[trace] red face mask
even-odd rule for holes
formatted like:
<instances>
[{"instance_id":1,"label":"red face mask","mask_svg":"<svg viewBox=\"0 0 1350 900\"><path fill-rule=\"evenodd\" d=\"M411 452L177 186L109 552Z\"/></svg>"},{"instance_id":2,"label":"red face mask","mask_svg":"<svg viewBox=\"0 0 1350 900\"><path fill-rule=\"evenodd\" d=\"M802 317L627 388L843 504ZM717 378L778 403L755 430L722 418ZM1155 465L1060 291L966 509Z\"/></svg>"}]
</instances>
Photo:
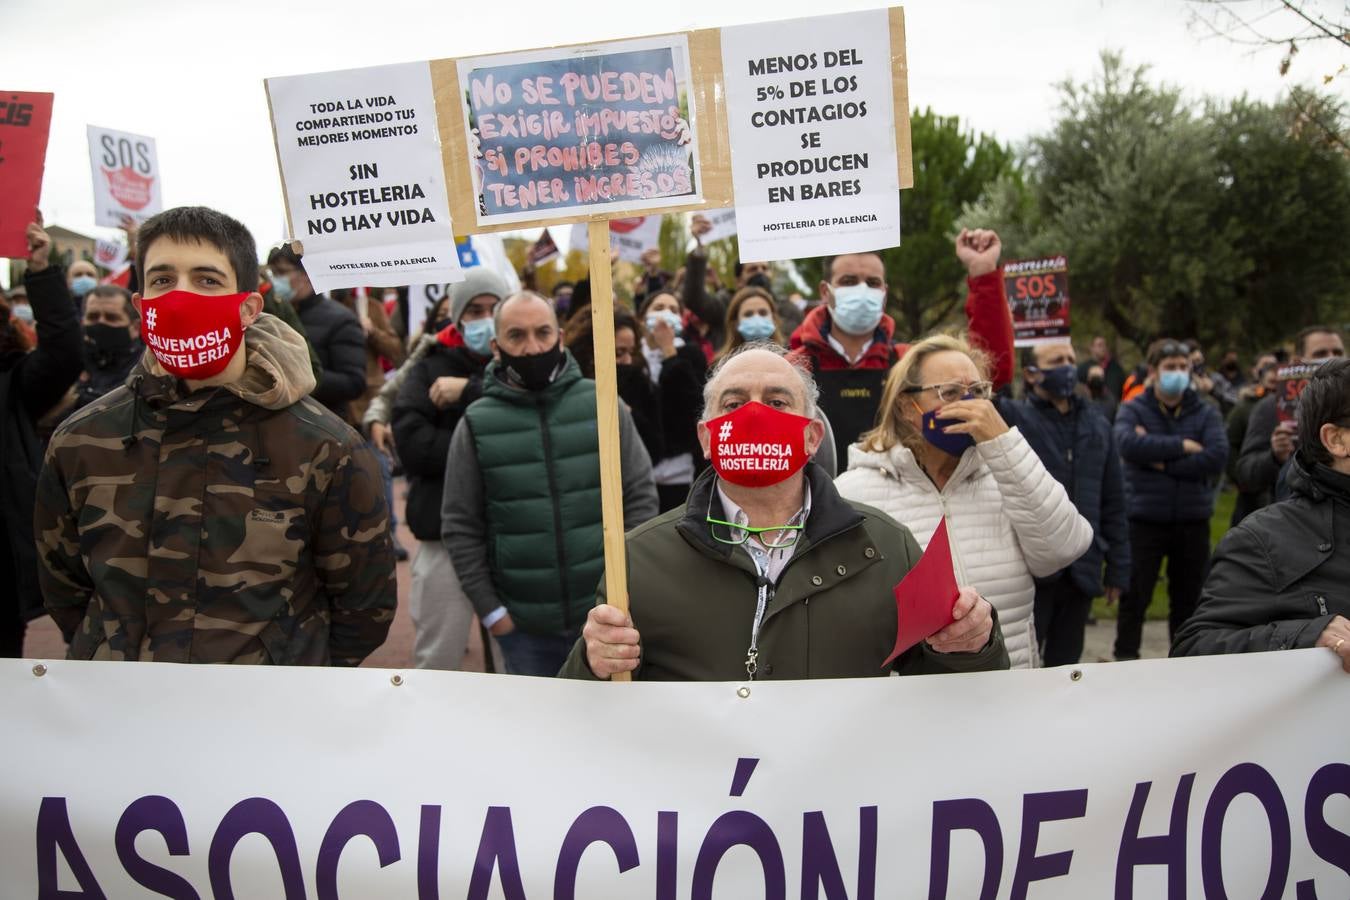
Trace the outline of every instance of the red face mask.
<instances>
[{"instance_id":1,"label":"red face mask","mask_svg":"<svg viewBox=\"0 0 1350 900\"><path fill-rule=\"evenodd\" d=\"M744 404L728 414L712 419L705 423L710 435L711 464L719 476L730 483L748 487L762 487L779 483L800 471L809 460L805 444L805 428L813 421L809 418L780 411L754 401Z\"/></svg>"},{"instance_id":2,"label":"red face mask","mask_svg":"<svg viewBox=\"0 0 1350 900\"><path fill-rule=\"evenodd\" d=\"M216 376L225 369L242 344L241 304L250 294L204 295L176 290L155 298L142 298L142 339L166 371L180 378L200 380Z\"/></svg>"}]
</instances>

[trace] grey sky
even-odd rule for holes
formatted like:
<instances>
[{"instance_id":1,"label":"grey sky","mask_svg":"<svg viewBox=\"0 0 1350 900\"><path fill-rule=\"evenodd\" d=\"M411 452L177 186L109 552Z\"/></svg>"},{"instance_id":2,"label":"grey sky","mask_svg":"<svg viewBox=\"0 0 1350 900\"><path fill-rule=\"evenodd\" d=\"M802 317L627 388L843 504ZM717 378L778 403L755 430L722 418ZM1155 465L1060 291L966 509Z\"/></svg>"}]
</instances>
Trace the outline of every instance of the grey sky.
<instances>
[{"instance_id":1,"label":"grey sky","mask_svg":"<svg viewBox=\"0 0 1350 900\"><path fill-rule=\"evenodd\" d=\"M0 89L52 91L57 94L41 202L48 221L89 233L115 233L95 228L85 126L90 123L153 136L157 139L165 206L205 203L243 219L262 246L283 238L283 205L262 81L266 77L517 49L818 14L823 6L808 0L685 0L678 4L579 4L537 0L497 3L414 2L410 0L332 0L288 3L133 0L114 4L0 0L0 29L7 37L0 67ZM1252 51L1225 41L1207 40L1190 23L1195 6L1184 0L1031 0L1018 4L986 0L922 0L906 4L910 105L959 116L972 127L1013 143L1048 127L1055 113L1055 84L1066 77L1090 78L1103 48L1121 49L1130 63L1149 63L1158 78L1183 87L1191 96L1242 94L1271 100L1292 82L1314 84L1341 62L1332 49L1309 46L1297 57L1291 79L1277 76L1278 50ZM878 6L865 0L837 0L827 6L831 12ZM1263 0L1252 0L1240 5L1260 13ZM1344 74L1334 85L1343 94L1350 79Z\"/></svg>"}]
</instances>

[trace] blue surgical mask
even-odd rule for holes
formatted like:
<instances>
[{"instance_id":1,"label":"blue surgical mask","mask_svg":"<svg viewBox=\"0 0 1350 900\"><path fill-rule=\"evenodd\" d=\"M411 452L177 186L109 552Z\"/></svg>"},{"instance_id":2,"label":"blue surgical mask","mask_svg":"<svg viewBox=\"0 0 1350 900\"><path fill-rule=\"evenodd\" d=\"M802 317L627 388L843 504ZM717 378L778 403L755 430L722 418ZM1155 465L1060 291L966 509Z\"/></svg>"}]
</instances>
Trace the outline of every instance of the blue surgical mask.
<instances>
[{"instance_id":1,"label":"blue surgical mask","mask_svg":"<svg viewBox=\"0 0 1350 900\"><path fill-rule=\"evenodd\" d=\"M1159 373L1157 383L1159 392L1170 397L1181 396L1190 384L1191 376L1189 372L1183 371L1164 371Z\"/></svg>"},{"instance_id":2,"label":"blue surgical mask","mask_svg":"<svg viewBox=\"0 0 1350 900\"><path fill-rule=\"evenodd\" d=\"M476 354L485 357L491 355L491 341L495 336L495 329L492 317L487 317L467 322L461 324L460 331L468 348Z\"/></svg>"},{"instance_id":3,"label":"blue surgical mask","mask_svg":"<svg viewBox=\"0 0 1350 900\"><path fill-rule=\"evenodd\" d=\"M835 323L846 333L857 336L870 335L878 325L884 310L885 292L879 288L872 288L863 283L854 285L842 286L830 286L835 299L832 314Z\"/></svg>"},{"instance_id":4,"label":"blue surgical mask","mask_svg":"<svg viewBox=\"0 0 1350 900\"><path fill-rule=\"evenodd\" d=\"M775 331L775 325L771 317L766 315L753 315L739 320L737 327L738 333L747 341L759 341L771 339Z\"/></svg>"},{"instance_id":5,"label":"blue surgical mask","mask_svg":"<svg viewBox=\"0 0 1350 900\"><path fill-rule=\"evenodd\" d=\"M1054 398L1066 399L1072 396L1077 382L1077 368L1071 364L1040 370L1042 376L1041 387Z\"/></svg>"},{"instance_id":6,"label":"blue surgical mask","mask_svg":"<svg viewBox=\"0 0 1350 900\"><path fill-rule=\"evenodd\" d=\"M960 458L967 449L975 444L974 438L969 433L960 433L948 434L941 430L946 426L960 424L960 419L937 419L937 409L923 414L922 423L923 436L931 444L949 455ZM968 394L961 399L973 399L973 395Z\"/></svg>"},{"instance_id":7,"label":"blue surgical mask","mask_svg":"<svg viewBox=\"0 0 1350 900\"><path fill-rule=\"evenodd\" d=\"M86 275L81 275L73 279L71 286L72 293L77 297L83 297L95 288L98 282L94 277Z\"/></svg>"},{"instance_id":8,"label":"blue surgical mask","mask_svg":"<svg viewBox=\"0 0 1350 900\"><path fill-rule=\"evenodd\" d=\"M289 276L274 275L271 277L272 291L273 295L279 302L288 302L294 297L294 290L290 282Z\"/></svg>"},{"instance_id":9,"label":"blue surgical mask","mask_svg":"<svg viewBox=\"0 0 1350 900\"><path fill-rule=\"evenodd\" d=\"M682 322L679 315L672 311L663 309L649 312L646 316L645 323L648 333L654 331L661 322L668 324L677 335L682 329Z\"/></svg>"}]
</instances>

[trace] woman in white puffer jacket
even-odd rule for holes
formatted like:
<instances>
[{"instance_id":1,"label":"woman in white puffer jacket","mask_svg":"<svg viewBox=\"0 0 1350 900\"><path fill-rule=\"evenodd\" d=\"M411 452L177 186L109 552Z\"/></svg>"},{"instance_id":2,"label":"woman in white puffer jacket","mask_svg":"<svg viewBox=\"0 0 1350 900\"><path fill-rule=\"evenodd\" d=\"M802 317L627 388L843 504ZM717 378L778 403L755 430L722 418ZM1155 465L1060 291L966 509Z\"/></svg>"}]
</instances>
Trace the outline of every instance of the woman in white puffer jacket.
<instances>
[{"instance_id":1,"label":"woman in white puffer jacket","mask_svg":"<svg viewBox=\"0 0 1350 900\"><path fill-rule=\"evenodd\" d=\"M1049 576L1076 561L1093 539L1091 525L1078 513L1062 486L1049 474L1021 433L1004 422L991 399L986 360L962 339L940 333L911 346L889 375L883 393L878 425L849 450L848 469L835 480L841 496L875 506L909 528L924 549L945 514L958 583L973 585L996 609L1013 668L1030 668L1040 664L1033 618L1035 577Z\"/></svg>"}]
</instances>

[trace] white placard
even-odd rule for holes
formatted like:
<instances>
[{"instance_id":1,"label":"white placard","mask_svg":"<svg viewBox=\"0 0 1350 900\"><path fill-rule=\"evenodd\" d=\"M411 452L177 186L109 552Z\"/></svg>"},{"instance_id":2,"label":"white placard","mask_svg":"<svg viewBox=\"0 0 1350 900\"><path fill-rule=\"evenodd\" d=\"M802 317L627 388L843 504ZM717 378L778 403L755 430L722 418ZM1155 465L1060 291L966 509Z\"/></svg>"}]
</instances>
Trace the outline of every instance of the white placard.
<instances>
[{"instance_id":1,"label":"white placard","mask_svg":"<svg viewBox=\"0 0 1350 900\"><path fill-rule=\"evenodd\" d=\"M702 243L707 244L733 236L738 233L736 216L736 211L733 207L722 209L711 209L692 214L702 216L708 220L711 226L710 230L702 236Z\"/></svg>"},{"instance_id":2,"label":"white placard","mask_svg":"<svg viewBox=\"0 0 1350 900\"><path fill-rule=\"evenodd\" d=\"M128 260L128 246L120 241L98 238L95 243L95 263L100 267L106 270L117 270Z\"/></svg>"},{"instance_id":3,"label":"white placard","mask_svg":"<svg viewBox=\"0 0 1350 900\"><path fill-rule=\"evenodd\" d=\"M642 255L646 250L659 247L662 215L609 219L611 249L615 258L640 264ZM570 249L584 252L589 251L589 232L586 223L573 224L570 239Z\"/></svg>"},{"instance_id":4,"label":"white placard","mask_svg":"<svg viewBox=\"0 0 1350 900\"><path fill-rule=\"evenodd\" d=\"M429 65L426 61L316 74L266 79L278 152L294 237L303 244L305 270L318 292L355 286L457 281L462 279L453 238Z\"/></svg>"},{"instance_id":5,"label":"white placard","mask_svg":"<svg viewBox=\"0 0 1350 900\"><path fill-rule=\"evenodd\" d=\"M124 215L141 222L162 210L161 179L154 138L88 125L87 130L95 205L95 225L121 228Z\"/></svg>"},{"instance_id":6,"label":"white placard","mask_svg":"<svg viewBox=\"0 0 1350 900\"><path fill-rule=\"evenodd\" d=\"M534 898L1034 897L1038 900L1223 896L1293 898L1296 884L1311 881L1318 897L1350 897L1350 716L1350 681L1331 652L1321 649L965 675L798 682L614 685L430 671L60 662L0 659L0 720L7 730L0 779L0 869L5 897L57 896L56 889L117 898L145 895L133 878L154 878L170 896L281 897L283 870L299 897Z\"/></svg>"},{"instance_id":7,"label":"white placard","mask_svg":"<svg viewBox=\"0 0 1350 900\"><path fill-rule=\"evenodd\" d=\"M900 245L900 213L888 10L879 10L723 28L721 39L741 261L766 261L882 249Z\"/></svg>"}]
</instances>

